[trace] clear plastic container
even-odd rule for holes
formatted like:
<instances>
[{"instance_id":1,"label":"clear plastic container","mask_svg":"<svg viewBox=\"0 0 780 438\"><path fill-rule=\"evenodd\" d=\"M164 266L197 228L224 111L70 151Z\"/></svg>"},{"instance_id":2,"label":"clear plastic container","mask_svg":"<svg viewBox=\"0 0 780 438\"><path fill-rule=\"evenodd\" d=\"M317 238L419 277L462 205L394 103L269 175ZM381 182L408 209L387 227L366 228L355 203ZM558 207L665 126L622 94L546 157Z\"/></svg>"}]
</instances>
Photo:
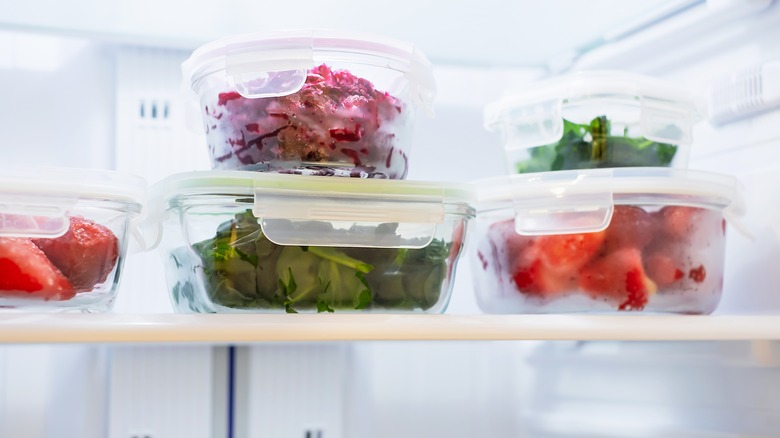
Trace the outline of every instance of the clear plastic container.
<instances>
[{"instance_id":1,"label":"clear plastic container","mask_svg":"<svg viewBox=\"0 0 780 438\"><path fill-rule=\"evenodd\" d=\"M722 292L727 219L732 220L744 212L736 180L726 175L664 168L624 168L538 173L480 181L475 235L476 247L472 258L474 282L479 306L488 313L540 313L636 311L693 314L709 314L716 308Z\"/></svg>"},{"instance_id":2,"label":"clear plastic container","mask_svg":"<svg viewBox=\"0 0 780 438\"><path fill-rule=\"evenodd\" d=\"M162 224L160 245L174 309L178 312L310 313L315 312L443 312L449 302L456 264L461 252L469 219L473 217L469 190L452 185L406 181L359 180L230 171L189 172L171 177L153 187L153 210L160 215L156 222Z\"/></svg>"},{"instance_id":3,"label":"clear plastic container","mask_svg":"<svg viewBox=\"0 0 780 438\"><path fill-rule=\"evenodd\" d=\"M594 71L577 73L530 84L527 88L506 93L502 99L487 106L484 115L485 128L501 134L510 174L580 169L626 167L686 167L694 123L700 119L699 102L689 93L666 82L649 77L621 72Z\"/></svg>"},{"instance_id":4,"label":"clear plastic container","mask_svg":"<svg viewBox=\"0 0 780 438\"><path fill-rule=\"evenodd\" d=\"M8 168L0 170L0 306L3 310L101 312L110 309L114 302L128 244L131 222L140 212L147 183L141 178L116 172L67 169L35 169Z\"/></svg>"},{"instance_id":5,"label":"clear plastic container","mask_svg":"<svg viewBox=\"0 0 780 438\"><path fill-rule=\"evenodd\" d=\"M258 171L315 175L403 179L408 171L413 124L418 107L431 111L436 88L431 65L421 52L410 44L370 35L320 30L304 30L243 35L224 38L198 48L183 65L184 80L198 96L213 169Z\"/></svg>"}]
</instances>

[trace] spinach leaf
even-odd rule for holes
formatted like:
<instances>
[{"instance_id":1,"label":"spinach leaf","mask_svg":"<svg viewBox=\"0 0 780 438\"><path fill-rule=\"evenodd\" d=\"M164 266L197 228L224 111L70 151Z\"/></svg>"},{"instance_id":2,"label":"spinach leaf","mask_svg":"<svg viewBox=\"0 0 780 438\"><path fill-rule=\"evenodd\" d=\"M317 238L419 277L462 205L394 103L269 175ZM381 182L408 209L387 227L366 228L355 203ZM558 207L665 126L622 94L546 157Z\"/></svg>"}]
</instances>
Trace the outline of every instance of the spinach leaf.
<instances>
[{"instance_id":1,"label":"spinach leaf","mask_svg":"<svg viewBox=\"0 0 780 438\"><path fill-rule=\"evenodd\" d=\"M668 166L674 158L677 151L677 145L654 142L641 137L637 138L611 134L611 121L604 115L595 118L587 125L577 124L564 119L562 137L557 143L535 147L529 150L529 158L519 162L515 166L518 173L524 173L578 169L649 166Z\"/></svg>"},{"instance_id":2,"label":"spinach leaf","mask_svg":"<svg viewBox=\"0 0 780 438\"><path fill-rule=\"evenodd\" d=\"M292 313L303 311L331 313L339 309L350 310L362 310L374 307L396 309L427 309L438 302L447 274L447 260L452 249L440 239L435 239L423 249L368 248L354 247L280 246L268 240L250 210L236 215L234 219L220 225L213 238L194 244L191 248L201 261L199 266L208 298L213 304L238 309L277 309ZM387 224L386 228L390 229L398 224ZM175 295L182 296L180 288ZM382 235L387 235L387 230L382 230Z\"/></svg>"}]
</instances>

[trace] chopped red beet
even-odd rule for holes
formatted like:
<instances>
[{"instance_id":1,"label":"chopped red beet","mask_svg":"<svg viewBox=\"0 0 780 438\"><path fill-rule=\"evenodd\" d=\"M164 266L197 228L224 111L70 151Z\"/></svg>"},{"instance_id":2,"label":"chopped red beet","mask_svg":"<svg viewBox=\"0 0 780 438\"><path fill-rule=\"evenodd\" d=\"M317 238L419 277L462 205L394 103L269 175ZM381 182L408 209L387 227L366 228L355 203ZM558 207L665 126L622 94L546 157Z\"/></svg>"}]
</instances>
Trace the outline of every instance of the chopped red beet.
<instances>
[{"instance_id":1,"label":"chopped red beet","mask_svg":"<svg viewBox=\"0 0 780 438\"><path fill-rule=\"evenodd\" d=\"M227 102L232 100L241 99L242 97L238 92L232 91L230 92L220 93L218 97L218 105L220 106L224 106L228 103Z\"/></svg>"},{"instance_id":2,"label":"chopped red beet","mask_svg":"<svg viewBox=\"0 0 780 438\"><path fill-rule=\"evenodd\" d=\"M305 82L300 90L287 96L249 99L232 90L224 90L205 103L208 130L207 135L214 168L241 169L257 164L271 165L270 171L286 171L302 162L308 167L320 162L326 167L335 162L341 168L346 164L361 166L358 172L349 172L350 175L403 179L409 170L405 154L403 160L392 160L391 155L406 138L410 114L405 109L404 103L388 93L376 90L371 82L353 75L347 71L331 70L326 64L310 69ZM243 137L246 144L240 144Z\"/></svg>"}]
</instances>

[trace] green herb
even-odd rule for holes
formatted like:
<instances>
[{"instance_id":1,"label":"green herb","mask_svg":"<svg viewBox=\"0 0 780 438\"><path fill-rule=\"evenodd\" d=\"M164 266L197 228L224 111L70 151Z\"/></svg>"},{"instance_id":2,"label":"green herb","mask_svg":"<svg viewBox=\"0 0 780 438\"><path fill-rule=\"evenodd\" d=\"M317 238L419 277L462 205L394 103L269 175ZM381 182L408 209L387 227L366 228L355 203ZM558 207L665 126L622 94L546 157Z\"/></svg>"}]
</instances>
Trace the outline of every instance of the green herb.
<instances>
[{"instance_id":1,"label":"green herb","mask_svg":"<svg viewBox=\"0 0 780 438\"><path fill-rule=\"evenodd\" d=\"M586 125L577 124L564 119L563 134L560 140L554 144L536 147L529 150L530 158L516 164L517 173L523 173L577 169L620 167L653 166L665 167L671 163L677 151L677 146L669 144L654 142L641 137L637 138L627 136L625 129L622 136L611 134L611 121L605 116L598 116Z\"/></svg>"}]
</instances>

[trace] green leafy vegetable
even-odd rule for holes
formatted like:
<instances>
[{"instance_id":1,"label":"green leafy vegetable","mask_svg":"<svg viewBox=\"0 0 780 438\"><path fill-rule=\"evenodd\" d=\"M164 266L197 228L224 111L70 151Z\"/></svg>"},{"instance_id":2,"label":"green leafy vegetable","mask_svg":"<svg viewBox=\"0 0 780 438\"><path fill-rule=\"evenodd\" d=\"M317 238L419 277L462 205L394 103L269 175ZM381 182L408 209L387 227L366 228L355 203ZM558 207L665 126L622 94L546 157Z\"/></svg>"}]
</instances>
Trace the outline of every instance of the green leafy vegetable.
<instances>
[{"instance_id":1,"label":"green leafy vegetable","mask_svg":"<svg viewBox=\"0 0 780 438\"><path fill-rule=\"evenodd\" d=\"M669 165L677 152L677 145L654 142L641 137L637 138L627 136L625 130L622 136L611 134L611 123L606 116L598 116L586 125L577 124L563 119L563 134L560 140L554 144L535 147L529 150L530 158L516 164L517 173L524 173L561 170L618 167L657 166L663 167Z\"/></svg>"},{"instance_id":2,"label":"green leafy vegetable","mask_svg":"<svg viewBox=\"0 0 780 438\"><path fill-rule=\"evenodd\" d=\"M436 238L422 249L367 248L355 247L279 246L266 238L251 210L237 215L234 219L219 226L213 238L194 244L192 247L199 259L208 298L216 305L239 309L277 309L292 313L300 311L333 312L338 310L389 309L427 309L438 304L442 289L446 284L451 246ZM388 230L394 224L386 224Z\"/></svg>"}]
</instances>

